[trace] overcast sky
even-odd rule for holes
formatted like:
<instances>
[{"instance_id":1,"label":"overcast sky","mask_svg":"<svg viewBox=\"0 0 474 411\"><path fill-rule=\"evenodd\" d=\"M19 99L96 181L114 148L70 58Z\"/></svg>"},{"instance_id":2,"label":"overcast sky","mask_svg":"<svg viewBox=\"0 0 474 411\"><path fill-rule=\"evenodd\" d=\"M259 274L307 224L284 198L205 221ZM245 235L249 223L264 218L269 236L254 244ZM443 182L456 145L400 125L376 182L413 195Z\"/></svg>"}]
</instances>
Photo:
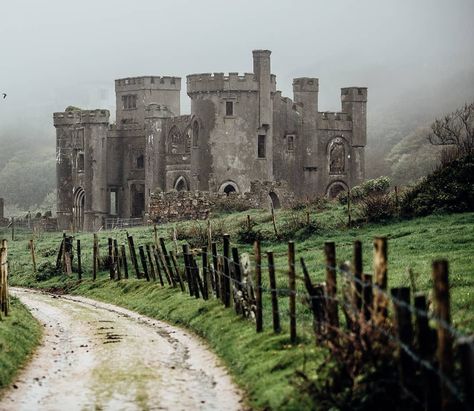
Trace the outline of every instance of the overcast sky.
<instances>
[{"instance_id":1,"label":"overcast sky","mask_svg":"<svg viewBox=\"0 0 474 411\"><path fill-rule=\"evenodd\" d=\"M35 125L54 136L51 111L62 111L68 104L88 108L114 108L114 78L144 75L174 75L183 77L194 72L250 72L252 68L252 49L263 48L272 50L272 72L277 75L278 88L291 98L291 79L300 76L320 77L320 111L339 110L339 88L352 85L369 87L369 111L375 109L414 89L429 89L474 68L474 0L324 0L246 0L242 1L208 0L83 0L76 2L53 0L0 0L0 91L9 94L5 100L0 100L0 129ZM183 80L182 108L184 114L189 108Z\"/></svg>"}]
</instances>

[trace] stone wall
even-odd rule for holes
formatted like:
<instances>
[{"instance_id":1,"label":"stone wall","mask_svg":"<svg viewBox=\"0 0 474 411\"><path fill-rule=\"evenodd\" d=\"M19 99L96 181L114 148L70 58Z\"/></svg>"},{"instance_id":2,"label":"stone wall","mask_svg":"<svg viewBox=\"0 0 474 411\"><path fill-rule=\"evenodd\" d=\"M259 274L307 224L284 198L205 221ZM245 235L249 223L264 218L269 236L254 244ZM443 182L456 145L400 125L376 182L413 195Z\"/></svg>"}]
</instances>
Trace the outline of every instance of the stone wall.
<instances>
[{"instance_id":1,"label":"stone wall","mask_svg":"<svg viewBox=\"0 0 474 411\"><path fill-rule=\"evenodd\" d=\"M253 181L251 184L251 191L242 194L232 193L228 195L224 193L203 191L178 191L158 192L152 194L148 211L148 217L150 222L156 222L161 223L185 220L203 220L208 218L213 212L226 211L242 211L246 209L259 208L265 208L270 209L272 205L276 208L289 208L294 202L294 195L288 188L287 184L283 182L267 182Z\"/></svg>"}]
</instances>

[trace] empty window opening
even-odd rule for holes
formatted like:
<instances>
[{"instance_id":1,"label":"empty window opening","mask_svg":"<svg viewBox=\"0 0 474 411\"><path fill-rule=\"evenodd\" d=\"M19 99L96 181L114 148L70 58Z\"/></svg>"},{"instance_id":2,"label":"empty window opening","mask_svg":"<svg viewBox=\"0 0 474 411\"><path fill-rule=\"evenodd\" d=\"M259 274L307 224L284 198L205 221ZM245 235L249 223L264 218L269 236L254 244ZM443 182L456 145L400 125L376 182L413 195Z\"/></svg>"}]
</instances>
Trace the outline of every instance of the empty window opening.
<instances>
[{"instance_id":1,"label":"empty window opening","mask_svg":"<svg viewBox=\"0 0 474 411\"><path fill-rule=\"evenodd\" d=\"M110 191L110 214L112 215L116 215L118 214L117 197L117 191L118 190L114 189Z\"/></svg>"},{"instance_id":2,"label":"empty window opening","mask_svg":"<svg viewBox=\"0 0 474 411\"><path fill-rule=\"evenodd\" d=\"M266 156L266 136L264 135L258 135L258 158L265 158Z\"/></svg>"},{"instance_id":3,"label":"empty window opening","mask_svg":"<svg viewBox=\"0 0 474 411\"><path fill-rule=\"evenodd\" d=\"M78 153L77 158L77 172L84 172L84 165L85 167L84 153Z\"/></svg>"},{"instance_id":4,"label":"empty window opening","mask_svg":"<svg viewBox=\"0 0 474 411\"><path fill-rule=\"evenodd\" d=\"M136 168L139 169L143 169L144 167L144 155L142 154L138 156L136 160Z\"/></svg>"},{"instance_id":5,"label":"empty window opening","mask_svg":"<svg viewBox=\"0 0 474 411\"><path fill-rule=\"evenodd\" d=\"M136 109L137 100L137 96L135 95L123 95L122 98L123 109L127 110L128 109Z\"/></svg>"},{"instance_id":6,"label":"empty window opening","mask_svg":"<svg viewBox=\"0 0 474 411\"><path fill-rule=\"evenodd\" d=\"M294 151L294 140L295 136L293 135L287 135L287 150L290 151Z\"/></svg>"},{"instance_id":7,"label":"empty window opening","mask_svg":"<svg viewBox=\"0 0 474 411\"><path fill-rule=\"evenodd\" d=\"M187 182L185 178L183 176L179 176L175 182L174 186L175 190L180 191L189 191L189 187Z\"/></svg>"},{"instance_id":8,"label":"empty window opening","mask_svg":"<svg viewBox=\"0 0 474 411\"><path fill-rule=\"evenodd\" d=\"M234 114L234 102L230 101L226 101L226 116L233 116Z\"/></svg>"}]
</instances>

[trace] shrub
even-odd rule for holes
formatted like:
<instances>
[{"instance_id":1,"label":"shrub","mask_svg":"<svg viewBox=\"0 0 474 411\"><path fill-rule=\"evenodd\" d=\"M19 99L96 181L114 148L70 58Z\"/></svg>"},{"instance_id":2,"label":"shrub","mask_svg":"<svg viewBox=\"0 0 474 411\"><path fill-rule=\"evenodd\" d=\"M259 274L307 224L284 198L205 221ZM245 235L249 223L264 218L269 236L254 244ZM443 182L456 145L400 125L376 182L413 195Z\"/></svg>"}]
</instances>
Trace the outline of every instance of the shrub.
<instances>
[{"instance_id":1,"label":"shrub","mask_svg":"<svg viewBox=\"0 0 474 411\"><path fill-rule=\"evenodd\" d=\"M326 209L329 201L327 197L314 197L316 198L295 201L292 206L291 209L296 211L308 209L313 209L317 211L322 211Z\"/></svg>"},{"instance_id":2,"label":"shrub","mask_svg":"<svg viewBox=\"0 0 474 411\"><path fill-rule=\"evenodd\" d=\"M379 222L388 220L394 216L396 211L394 201L390 194L371 194L364 197L360 202L360 208L363 219L364 218L369 222Z\"/></svg>"},{"instance_id":3,"label":"shrub","mask_svg":"<svg viewBox=\"0 0 474 411\"><path fill-rule=\"evenodd\" d=\"M294 240L302 241L321 230L321 225L318 223L310 220L309 224L305 215L301 213L292 213L281 225L277 226L278 232L280 239L285 241Z\"/></svg>"},{"instance_id":4,"label":"shrub","mask_svg":"<svg viewBox=\"0 0 474 411\"><path fill-rule=\"evenodd\" d=\"M226 213L239 212L244 211L250 209L249 201L245 198L236 194L231 194L226 197L220 197L215 200L214 209L215 212Z\"/></svg>"},{"instance_id":5,"label":"shrub","mask_svg":"<svg viewBox=\"0 0 474 411\"><path fill-rule=\"evenodd\" d=\"M402 215L406 217L417 216L423 216L439 212L457 212L474 211L474 155L469 155L453 161L444 166L440 167L402 195L400 206Z\"/></svg>"},{"instance_id":6,"label":"shrub","mask_svg":"<svg viewBox=\"0 0 474 411\"><path fill-rule=\"evenodd\" d=\"M38 265L37 270L36 276L35 276L37 281L45 281L55 276L61 275L61 271L57 269L55 264L51 263L49 260Z\"/></svg>"},{"instance_id":7,"label":"shrub","mask_svg":"<svg viewBox=\"0 0 474 411\"><path fill-rule=\"evenodd\" d=\"M390 186L390 178L383 176L375 179L368 180L359 185L352 188L350 192L351 194L351 200L354 202L358 202L364 199L364 197L374 194L384 194L388 193ZM347 204L347 197L348 193L344 191L337 196L338 201L342 204Z\"/></svg>"}]
</instances>

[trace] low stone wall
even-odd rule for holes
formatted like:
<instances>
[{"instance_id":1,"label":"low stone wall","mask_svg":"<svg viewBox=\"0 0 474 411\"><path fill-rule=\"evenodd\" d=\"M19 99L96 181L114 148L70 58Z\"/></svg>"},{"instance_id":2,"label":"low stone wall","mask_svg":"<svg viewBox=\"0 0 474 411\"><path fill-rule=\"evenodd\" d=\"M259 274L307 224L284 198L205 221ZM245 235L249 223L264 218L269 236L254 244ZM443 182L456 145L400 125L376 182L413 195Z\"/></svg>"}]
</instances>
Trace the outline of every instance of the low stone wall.
<instances>
[{"instance_id":1,"label":"low stone wall","mask_svg":"<svg viewBox=\"0 0 474 411\"><path fill-rule=\"evenodd\" d=\"M185 220L203 220L208 218L212 212L227 211L242 211L253 208L265 208L270 209L273 203L274 208L287 208L292 206L294 202L294 195L288 188L287 184L283 182L260 182L256 181L251 183L251 191L243 194L231 193L227 195L224 193L200 191L180 191L158 192L151 195L148 213L149 221L160 223Z\"/></svg>"}]
</instances>

